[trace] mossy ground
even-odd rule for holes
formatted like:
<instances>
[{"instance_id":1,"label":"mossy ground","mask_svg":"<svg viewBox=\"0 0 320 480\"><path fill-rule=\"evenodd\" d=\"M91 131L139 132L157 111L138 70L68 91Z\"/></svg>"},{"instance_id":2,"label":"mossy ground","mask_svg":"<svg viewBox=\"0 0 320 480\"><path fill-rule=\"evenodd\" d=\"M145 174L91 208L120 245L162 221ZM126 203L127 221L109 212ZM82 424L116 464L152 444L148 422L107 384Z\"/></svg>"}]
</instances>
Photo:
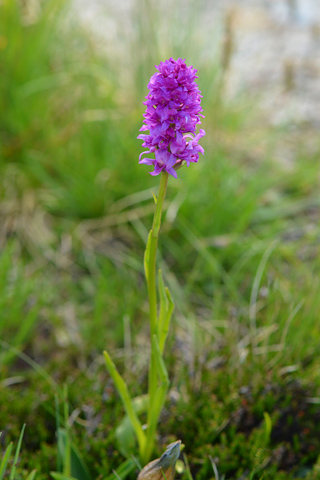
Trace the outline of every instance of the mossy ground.
<instances>
[{"instance_id":1,"label":"mossy ground","mask_svg":"<svg viewBox=\"0 0 320 480\"><path fill-rule=\"evenodd\" d=\"M160 420L157 448L159 455L167 443L182 438L193 477L199 479L214 478L210 457L215 460L220 476L227 478L248 478L255 472L254 478L299 478L316 479L319 472L318 464L320 415L320 405L316 403L319 387L313 383L302 382L300 375L267 373L257 370L248 382L237 382L233 374L226 374L227 366L209 368L205 365L201 369L202 380L200 384L194 375L184 373L173 385ZM68 393L70 413L73 420L71 429L73 439L81 453L93 478L105 478L107 472L117 468L124 460L120 453L115 435L115 427L123 415L119 399L102 365L91 371L75 366L71 368L71 359L67 359L69 364ZM37 469L37 478L42 479L48 478L48 472L57 470L57 462L55 395L51 386L30 370L22 383L1 388L1 422L4 426L2 440L4 445L18 438L21 424L27 424L19 466L19 472ZM138 395L146 382L145 372L132 385L131 391ZM266 412L271 417L272 429L268 435L266 426Z\"/></svg>"}]
</instances>

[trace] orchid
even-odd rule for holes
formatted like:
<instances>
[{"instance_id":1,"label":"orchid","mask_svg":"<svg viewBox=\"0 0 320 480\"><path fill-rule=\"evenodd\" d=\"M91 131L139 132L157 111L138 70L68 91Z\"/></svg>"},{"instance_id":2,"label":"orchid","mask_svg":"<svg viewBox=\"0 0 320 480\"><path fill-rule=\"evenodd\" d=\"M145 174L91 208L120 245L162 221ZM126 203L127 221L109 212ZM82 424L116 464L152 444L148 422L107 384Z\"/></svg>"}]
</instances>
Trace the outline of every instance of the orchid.
<instances>
[{"instance_id":1,"label":"orchid","mask_svg":"<svg viewBox=\"0 0 320 480\"><path fill-rule=\"evenodd\" d=\"M149 299L150 344L151 350L149 369L147 402L145 406L147 415L145 427L137 415L135 404L142 399L131 399L125 380L121 376L107 351L103 352L107 367L120 395L129 421L137 439L141 463L145 465L150 459L153 452L158 422L169 388L169 379L163 355L174 306L169 289L165 286L161 271L156 269L156 261L158 242L162 213L169 176L177 177L176 170L184 164L189 165L198 161L199 155L205 152L198 142L206 134L201 128L197 135L196 128L200 122L202 108L200 104L201 95L196 82L196 69L186 66L185 61L180 58L176 61L171 58L157 66L158 72L151 77L148 87L150 92L145 103L146 107L144 124L140 131L149 130L149 134L141 134L137 137L143 140L143 147L149 149L140 155L140 163L154 166L151 176L161 174L158 195L154 197L156 205L152 226L148 238L144 258L144 267ZM143 154L154 154L154 158L142 158Z\"/></svg>"},{"instance_id":2,"label":"orchid","mask_svg":"<svg viewBox=\"0 0 320 480\"><path fill-rule=\"evenodd\" d=\"M206 134L202 128L196 135L196 126L201 123L200 117L204 117L200 112L202 111L201 102L202 95L195 81L197 70L191 66L187 66L184 60L180 58L176 61L171 58L155 67L159 71L152 76L148 85L149 92L144 103L146 110L144 114L144 124L139 131L145 131L149 130L150 134L140 134L137 138L143 140L142 146L148 149L140 154L139 163L155 166L150 175L157 175L164 171L177 178L177 170L184 162L188 165L198 162L199 154L204 154L204 149L197 143ZM155 158L146 157L142 158L145 154L154 154Z\"/></svg>"}]
</instances>

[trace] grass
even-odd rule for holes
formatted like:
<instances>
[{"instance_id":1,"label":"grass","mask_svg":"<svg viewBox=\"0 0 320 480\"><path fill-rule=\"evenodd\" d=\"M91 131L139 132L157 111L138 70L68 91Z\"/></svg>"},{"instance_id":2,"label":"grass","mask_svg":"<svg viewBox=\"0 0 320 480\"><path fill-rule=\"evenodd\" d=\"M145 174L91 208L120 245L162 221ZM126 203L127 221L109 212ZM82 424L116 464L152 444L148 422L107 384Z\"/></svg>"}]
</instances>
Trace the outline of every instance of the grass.
<instances>
[{"instance_id":1,"label":"grass","mask_svg":"<svg viewBox=\"0 0 320 480\"><path fill-rule=\"evenodd\" d=\"M108 479L119 465L134 479L139 469L121 454L115 432L124 412L103 364L102 351L107 347L136 397L146 390L148 354L145 347L147 308L142 256L153 213L152 192L158 184L137 161L142 146L136 139L142 120L142 100L155 63L169 56L181 56L198 67L207 135L203 142L206 153L197 166L180 169L178 181L170 181L160 242L159 262L176 304L167 357L171 382L170 393L161 417L156 455L171 441L182 438L189 465L178 478L219 479L316 479L319 475L319 310L319 141L311 153L302 133L293 140L289 126L270 128L246 97L227 102L223 90L224 74L217 60L198 53L201 39L195 26L193 9L187 7L185 32L164 21L156 31L149 19L163 18L164 3L138 2L134 9L135 23L130 16L121 19L132 26L121 33L115 54L100 52L91 38L70 16L66 2L46 0L38 11L23 9L19 3L4 0L0 6L0 108L5 114L0 116L0 276L1 440L4 451L12 441L17 446L22 426L26 424L19 460L8 457L7 472L15 471L15 478L35 478L39 480L73 475L77 478ZM287 142L294 142L295 155L289 167L279 160L278 149ZM170 22L179 14L180 2Z\"/></svg>"}]
</instances>

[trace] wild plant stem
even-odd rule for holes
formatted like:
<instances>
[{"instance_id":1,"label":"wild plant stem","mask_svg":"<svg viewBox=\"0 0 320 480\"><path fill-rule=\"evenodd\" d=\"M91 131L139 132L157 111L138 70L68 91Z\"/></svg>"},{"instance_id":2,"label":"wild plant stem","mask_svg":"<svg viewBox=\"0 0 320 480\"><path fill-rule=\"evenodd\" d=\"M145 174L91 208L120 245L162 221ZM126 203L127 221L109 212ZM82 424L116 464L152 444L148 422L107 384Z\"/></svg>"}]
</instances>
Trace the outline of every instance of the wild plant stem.
<instances>
[{"instance_id":1,"label":"wild plant stem","mask_svg":"<svg viewBox=\"0 0 320 480\"><path fill-rule=\"evenodd\" d=\"M147 281L149 302L150 333L152 338L156 332L157 316L157 303L156 280L156 259L158 240L159 233L161 222L162 212L164 200L165 198L168 180L168 173L164 171L161 175L160 183L155 212L153 220L151 235L149 261Z\"/></svg>"},{"instance_id":2,"label":"wild plant stem","mask_svg":"<svg viewBox=\"0 0 320 480\"><path fill-rule=\"evenodd\" d=\"M146 463L148 461L153 449L154 439L154 428L150 427L157 424L158 418L153 418L154 411L153 407L157 393L157 377L156 354L152 340L153 336L157 334L157 301L156 278L156 258L159 232L160 230L163 205L166 193L168 178L168 172L162 172L160 182L155 212L152 227L149 248L148 271L146 272L149 304L150 332L151 355L149 371L149 403L147 423L148 421L147 443L148 447L142 460Z\"/></svg>"}]
</instances>

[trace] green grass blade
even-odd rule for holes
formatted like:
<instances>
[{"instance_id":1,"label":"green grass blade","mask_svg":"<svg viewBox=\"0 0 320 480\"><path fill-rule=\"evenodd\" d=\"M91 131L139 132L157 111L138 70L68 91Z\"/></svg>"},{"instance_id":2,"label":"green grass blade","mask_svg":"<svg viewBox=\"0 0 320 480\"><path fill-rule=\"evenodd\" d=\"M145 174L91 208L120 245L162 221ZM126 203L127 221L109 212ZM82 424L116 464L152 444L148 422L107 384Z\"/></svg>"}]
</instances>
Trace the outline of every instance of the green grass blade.
<instances>
[{"instance_id":1,"label":"green grass blade","mask_svg":"<svg viewBox=\"0 0 320 480\"><path fill-rule=\"evenodd\" d=\"M12 450L13 445L12 442L11 442L6 449L0 465L0 480L2 480L4 476L9 458Z\"/></svg>"},{"instance_id":2,"label":"green grass blade","mask_svg":"<svg viewBox=\"0 0 320 480\"><path fill-rule=\"evenodd\" d=\"M72 441L70 437L69 433L66 429L60 428L57 433L59 454L61 458L67 461L68 471L63 472L63 475L67 478L73 476L79 480L91 480L90 474L83 458L79 450L76 446ZM65 470L65 464L64 467Z\"/></svg>"},{"instance_id":3,"label":"green grass blade","mask_svg":"<svg viewBox=\"0 0 320 480\"><path fill-rule=\"evenodd\" d=\"M16 450L13 464L11 472L9 479L12 480L13 480L15 475L16 469L16 464L17 464L20 451L23 437L24 432L26 425L27 424L24 424L21 431L18 443Z\"/></svg>"},{"instance_id":4,"label":"green grass blade","mask_svg":"<svg viewBox=\"0 0 320 480\"><path fill-rule=\"evenodd\" d=\"M183 456L186 468L185 470L187 478L187 480L194 480L192 476L188 460L186 455L183 451Z\"/></svg>"},{"instance_id":5,"label":"green grass blade","mask_svg":"<svg viewBox=\"0 0 320 480\"><path fill-rule=\"evenodd\" d=\"M36 475L37 471L35 468L34 470L30 472L26 479L27 480L34 480Z\"/></svg>"},{"instance_id":6,"label":"green grass blade","mask_svg":"<svg viewBox=\"0 0 320 480\"><path fill-rule=\"evenodd\" d=\"M257 269L256 274L254 278L250 298L250 309L249 313L250 321L250 327L253 334L256 329L257 300L260 284L268 261L273 252L278 244L278 240L273 240L267 248L263 254Z\"/></svg>"},{"instance_id":7,"label":"green grass blade","mask_svg":"<svg viewBox=\"0 0 320 480\"><path fill-rule=\"evenodd\" d=\"M178 224L181 232L212 269L215 274L218 275L225 284L229 291L230 295L232 295L235 300L239 300L239 293L232 279L228 273L217 259L211 252L201 238L201 235L196 232L194 226L192 229L191 227L186 219L180 216L178 220Z\"/></svg>"},{"instance_id":8,"label":"green grass blade","mask_svg":"<svg viewBox=\"0 0 320 480\"><path fill-rule=\"evenodd\" d=\"M51 475L54 480L81 480L81 479L70 476L62 473L54 472L50 472Z\"/></svg>"},{"instance_id":9,"label":"green grass blade","mask_svg":"<svg viewBox=\"0 0 320 480\"><path fill-rule=\"evenodd\" d=\"M62 445L61 454L63 465L63 473L67 475L71 475L71 453L70 436L69 413L68 392L68 388L66 384L64 384L63 393L63 411L64 423L65 429L58 429L58 442ZM62 437L62 441L59 441Z\"/></svg>"},{"instance_id":10,"label":"green grass blade","mask_svg":"<svg viewBox=\"0 0 320 480\"><path fill-rule=\"evenodd\" d=\"M270 441L271 434L272 428L272 421L270 416L268 412L264 412L263 415L264 415L265 425L265 447L267 447Z\"/></svg>"},{"instance_id":11,"label":"green grass blade","mask_svg":"<svg viewBox=\"0 0 320 480\"><path fill-rule=\"evenodd\" d=\"M60 428L60 407L59 398L57 394L55 394L55 414L56 428L56 432L58 432ZM59 452L60 451L58 450L57 459L57 463L56 467L58 471L61 471L62 469L62 462L61 455L59 455ZM59 443L58 444L58 448L59 449Z\"/></svg>"},{"instance_id":12,"label":"green grass blade","mask_svg":"<svg viewBox=\"0 0 320 480\"><path fill-rule=\"evenodd\" d=\"M135 460L133 459L128 459L119 466L115 472L111 474L104 478L103 480L114 480L119 477L123 480L136 466L137 465Z\"/></svg>"}]
</instances>

